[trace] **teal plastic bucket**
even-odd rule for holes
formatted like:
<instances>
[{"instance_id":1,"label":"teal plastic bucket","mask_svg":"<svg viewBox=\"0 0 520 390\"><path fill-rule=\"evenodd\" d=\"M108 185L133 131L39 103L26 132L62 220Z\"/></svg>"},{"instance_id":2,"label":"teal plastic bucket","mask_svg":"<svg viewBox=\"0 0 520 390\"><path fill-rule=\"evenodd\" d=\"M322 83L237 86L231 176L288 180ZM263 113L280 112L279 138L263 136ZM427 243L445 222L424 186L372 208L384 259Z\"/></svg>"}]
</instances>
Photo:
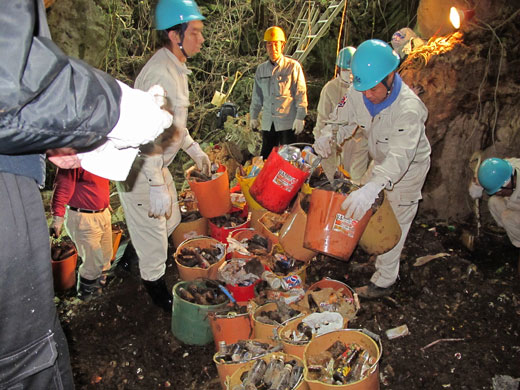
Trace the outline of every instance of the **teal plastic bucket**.
<instances>
[{"instance_id":1,"label":"teal plastic bucket","mask_svg":"<svg viewBox=\"0 0 520 390\"><path fill-rule=\"evenodd\" d=\"M174 285L172 292L173 296L172 315L172 323L171 327L173 335L180 341L186 344L193 345L205 345L213 341L213 337L208 314L225 308L229 304L229 300L219 305L201 305L189 302L183 299L177 294L177 290L181 287L185 288L190 283L199 283L192 281L181 281Z\"/></svg>"}]
</instances>

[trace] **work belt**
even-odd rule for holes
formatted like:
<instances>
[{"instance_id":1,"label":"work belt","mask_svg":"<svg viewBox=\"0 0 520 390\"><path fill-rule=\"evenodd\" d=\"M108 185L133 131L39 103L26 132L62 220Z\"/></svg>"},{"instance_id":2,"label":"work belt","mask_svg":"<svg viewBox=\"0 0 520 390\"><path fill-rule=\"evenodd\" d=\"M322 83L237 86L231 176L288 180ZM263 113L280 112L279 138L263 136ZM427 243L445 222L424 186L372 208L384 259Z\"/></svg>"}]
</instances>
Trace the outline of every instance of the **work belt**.
<instances>
[{"instance_id":1,"label":"work belt","mask_svg":"<svg viewBox=\"0 0 520 390\"><path fill-rule=\"evenodd\" d=\"M106 208L105 208L98 210L92 210L80 208L77 208L69 205L68 208L71 210L82 213L99 213L103 212Z\"/></svg>"}]
</instances>

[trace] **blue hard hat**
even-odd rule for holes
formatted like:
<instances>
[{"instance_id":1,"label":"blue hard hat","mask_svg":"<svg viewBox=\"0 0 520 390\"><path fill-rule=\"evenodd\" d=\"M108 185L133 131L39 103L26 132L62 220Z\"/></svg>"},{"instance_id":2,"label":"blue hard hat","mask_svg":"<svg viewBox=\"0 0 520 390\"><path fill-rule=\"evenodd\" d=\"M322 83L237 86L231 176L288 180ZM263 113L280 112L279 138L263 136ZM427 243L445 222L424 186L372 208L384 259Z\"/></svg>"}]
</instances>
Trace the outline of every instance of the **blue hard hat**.
<instances>
[{"instance_id":1,"label":"blue hard hat","mask_svg":"<svg viewBox=\"0 0 520 390\"><path fill-rule=\"evenodd\" d=\"M164 30L173 27L173 26L195 20L205 20L205 17L200 12L196 3L192 0L159 0L155 10L155 28L158 30Z\"/></svg>"},{"instance_id":2,"label":"blue hard hat","mask_svg":"<svg viewBox=\"0 0 520 390\"><path fill-rule=\"evenodd\" d=\"M356 50L354 47L349 46L340 50L340 51L337 58L336 63L337 66L343 69L350 69L351 67L351 60Z\"/></svg>"},{"instance_id":3,"label":"blue hard hat","mask_svg":"<svg viewBox=\"0 0 520 390\"><path fill-rule=\"evenodd\" d=\"M357 49L353 56L351 63L351 68L353 75L353 84L355 89L359 91L365 91L372 88L384 80L386 76L396 69L400 61L398 54L393 51L392 47L387 43L377 39L372 39L363 42Z\"/></svg>"},{"instance_id":4,"label":"blue hard hat","mask_svg":"<svg viewBox=\"0 0 520 390\"><path fill-rule=\"evenodd\" d=\"M503 187L510 180L513 173L513 167L508 161L498 158L488 158L480 166L478 172L478 179L480 184L486 191L487 195L493 195Z\"/></svg>"}]
</instances>

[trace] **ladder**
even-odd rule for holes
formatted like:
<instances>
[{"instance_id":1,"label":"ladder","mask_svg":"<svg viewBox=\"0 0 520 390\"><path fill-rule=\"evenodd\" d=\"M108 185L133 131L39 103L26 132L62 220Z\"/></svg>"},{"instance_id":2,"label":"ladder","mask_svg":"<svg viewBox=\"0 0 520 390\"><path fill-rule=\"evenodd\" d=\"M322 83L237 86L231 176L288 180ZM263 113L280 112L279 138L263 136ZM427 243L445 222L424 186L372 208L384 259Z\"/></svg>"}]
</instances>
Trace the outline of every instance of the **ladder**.
<instances>
[{"instance_id":1,"label":"ladder","mask_svg":"<svg viewBox=\"0 0 520 390\"><path fill-rule=\"evenodd\" d=\"M320 14L320 6L314 1L306 1L301 10L289 37L286 46L286 53L293 53L287 56L297 60L302 63L316 44L320 38L324 36L334 19L342 9L346 0L339 1L330 1L326 9Z\"/></svg>"}]
</instances>

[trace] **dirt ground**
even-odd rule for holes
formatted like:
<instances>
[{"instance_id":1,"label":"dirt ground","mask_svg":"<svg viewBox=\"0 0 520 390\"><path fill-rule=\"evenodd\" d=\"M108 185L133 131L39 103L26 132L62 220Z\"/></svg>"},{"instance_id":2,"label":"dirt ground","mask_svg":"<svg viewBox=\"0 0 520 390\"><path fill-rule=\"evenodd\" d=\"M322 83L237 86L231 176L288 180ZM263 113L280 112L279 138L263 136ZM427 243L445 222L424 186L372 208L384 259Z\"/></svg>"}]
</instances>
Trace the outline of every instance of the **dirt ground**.
<instances>
[{"instance_id":1,"label":"dirt ground","mask_svg":"<svg viewBox=\"0 0 520 390\"><path fill-rule=\"evenodd\" d=\"M463 227L425 221L417 218L412 226L402 258L399 283L391 298L362 302L356 319L348 325L352 328L366 328L382 336L383 354L380 364L381 389L493 389L492 379L499 374L520 378L520 279L517 273L518 250L511 245L504 232L493 226L486 226L474 252L470 252L459 242ZM56 300L61 320L69 341L72 365L77 389L197 389L218 390L220 386L216 367L212 360L215 351L213 343L203 347L183 345L171 333L171 318L153 305L136 274L115 266L115 276L102 295L86 303L75 300L73 290L57 294ZM349 263L321 257L308 268L307 277L309 283L327 277L339 280L353 287L366 283L372 272L373 264L367 255L357 248ZM385 330L407 324L409 335L390 340L385 336ZM167 268L167 284L173 286L179 277L172 259ZM448 253L421 266L414 266L417 257Z\"/></svg>"}]
</instances>

